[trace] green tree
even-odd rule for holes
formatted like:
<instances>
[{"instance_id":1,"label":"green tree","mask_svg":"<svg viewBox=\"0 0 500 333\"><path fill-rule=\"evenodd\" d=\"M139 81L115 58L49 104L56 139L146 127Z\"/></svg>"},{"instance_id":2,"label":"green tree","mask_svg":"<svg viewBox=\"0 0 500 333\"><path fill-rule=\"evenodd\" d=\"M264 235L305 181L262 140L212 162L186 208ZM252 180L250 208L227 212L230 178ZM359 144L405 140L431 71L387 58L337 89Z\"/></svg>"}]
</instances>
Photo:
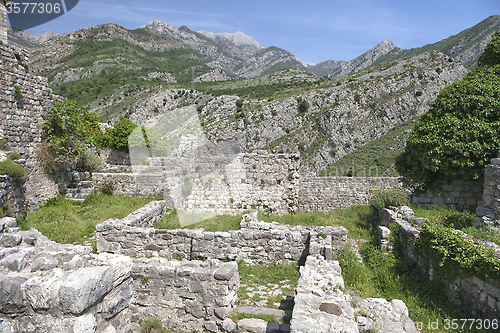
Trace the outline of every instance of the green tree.
<instances>
[{"instance_id":1,"label":"green tree","mask_svg":"<svg viewBox=\"0 0 500 333\"><path fill-rule=\"evenodd\" d=\"M104 138L102 144L103 146L112 147L120 150L127 151L129 146L128 140L129 136L138 126L133 123L128 119L120 115L120 120L115 124L113 128L106 130Z\"/></svg>"},{"instance_id":2,"label":"green tree","mask_svg":"<svg viewBox=\"0 0 500 333\"><path fill-rule=\"evenodd\" d=\"M99 127L96 114L79 107L77 102L67 100L63 102L56 102L46 116L42 127L44 131L43 142L39 154L39 159L48 169L52 171L66 163L70 163L82 160L83 162L82 167L87 168L85 161L89 160L89 149L93 147L97 148L102 140L103 134Z\"/></svg>"},{"instance_id":3,"label":"green tree","mask_svg":"<svg viewBox=\"0 0 500 333\"><path fill-rule=\"evenodd\" d=\"M478 65L482 67L485 66L492 66L500 64L500 30L494 33L491 41L487 46L484 51L480 56L478 60Z\"/></svg>"},{"instance_id":4,"label":"green tree","mask_svg":"<svg viewBox=\"0 0 500 333\"><path fill-rule=\"evenodd\" d=\"M430 111L421 116L414 129L409 135L405 149L396 159L396 168L406 183L430 188L446 182L458 179L481 179L484 174L484 166L489 163L490 159L497 156L500 145L500 57L485 56L485 54L500 55L500 33L496 32L485 53L481 55L479 62L480 68L469 74L462 80L443 89L432 106Z\"/></svg>"}]
</instances>

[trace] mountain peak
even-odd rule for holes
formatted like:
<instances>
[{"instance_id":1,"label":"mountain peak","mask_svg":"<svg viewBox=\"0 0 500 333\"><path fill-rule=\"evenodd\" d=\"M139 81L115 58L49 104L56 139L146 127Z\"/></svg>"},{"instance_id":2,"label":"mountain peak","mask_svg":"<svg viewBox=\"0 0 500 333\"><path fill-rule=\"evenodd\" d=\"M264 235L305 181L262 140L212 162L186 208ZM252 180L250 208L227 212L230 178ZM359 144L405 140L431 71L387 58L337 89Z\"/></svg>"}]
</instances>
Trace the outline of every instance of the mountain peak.
<instances>
[{"instance_id":1,"label":"mountain peak","mask_svg":"<svg viewBox=\"0 0 500 333\"><path fill-rule=\"evenodd\" d=\"M210 39L215 40L219 39L223 39L233 42L237 47L244 46L249 46L253 47L257 49L262 49L263 47L253 38L247 35L242 32L238 31L234 33L229 33L225 32L221 33L214 33L202 30L197 32Z\"/></svg>"}]
</instances>

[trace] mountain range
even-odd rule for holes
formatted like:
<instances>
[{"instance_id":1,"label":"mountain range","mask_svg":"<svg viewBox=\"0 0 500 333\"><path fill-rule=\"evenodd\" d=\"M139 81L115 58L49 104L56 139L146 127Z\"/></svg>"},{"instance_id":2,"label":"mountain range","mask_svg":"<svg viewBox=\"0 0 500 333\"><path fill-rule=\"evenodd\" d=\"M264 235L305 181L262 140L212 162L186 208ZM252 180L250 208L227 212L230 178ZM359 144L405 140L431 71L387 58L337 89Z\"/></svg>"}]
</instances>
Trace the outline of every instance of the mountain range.
<instances>
[{"instance_id":1,"label":"mountain range","mask_svg":"<svg viewBox=\"0 0 500 333\"><path fill-rule=\"evenodd\" d=\"M177 27L157 20L135 30L128 30L115 24L102 25L51 38L42 43L18 32L14 37L37 45L31 48L31 72L48 77L55 93L65 96L98 113L103 121L116 122L121 114L139 125L158 123L161 117L194 113L207 139L219 153L265 149L277 152L301 152L303 168L316 172L330 172L329 167L373 142L385 141L383 150L379 150L370 163L383 168L382 173L390 176L394 154L401 149L415 119L428 110L441 89L459 80L471 69L495 31L500 29L500 16L492 16L473 27L439 42L410 50L402 50L387 39L350 62L326 61L316 65L303 62L292 54L275 46L264 48L255 39L242 33L213 33L205 31L192 31L185 26ZM221 149L217 142L227 143ZM392 140L383 139L390 134Z\"/></svg>"}]
</instances>

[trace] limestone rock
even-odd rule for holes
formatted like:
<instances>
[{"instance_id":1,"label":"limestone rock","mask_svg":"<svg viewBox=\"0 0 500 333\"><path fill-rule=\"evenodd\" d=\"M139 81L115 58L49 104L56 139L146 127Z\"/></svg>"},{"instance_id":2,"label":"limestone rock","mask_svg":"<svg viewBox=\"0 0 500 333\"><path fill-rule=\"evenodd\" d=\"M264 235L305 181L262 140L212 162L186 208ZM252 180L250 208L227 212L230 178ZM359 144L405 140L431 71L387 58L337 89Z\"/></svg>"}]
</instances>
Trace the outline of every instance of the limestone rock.
<instances>
[{"instance_id":1,"label":"limestone rock","mask_svg":"<svg viewBox=\"0 0 500 333\"><path fill-rule=\"evenodd\" d=\"M62 279L64 278L65 274L61 269L55 269L49 273L43 276L36 276L23 283L21 287L22 291L30 305L35 311L40 310L48 310L57 296L58 288Z\"/></svg>"},{"instance_id":2,"label":"limestone rock","mask_svg":"<svg viewBox=\"0 0 500 333\"><path fill-rule=\"evenodd\" d=\"M228 281L234 274L238 270L238 266L236 262L232 261L234 262L228 262L223 264L214 274L214 278L218 280L223 280Z\"/></svg>"},{"instance_id":3,"label":"limestone rock","mask_svg":"<svg viewBox=\"0 0 500 333\"><path fill-rule=\"evenodd\" d=\"M243 319L238 321L237 325L238 331L240 333L266 333L268 324L267 322L261 319L247 318L248 319Z\"/></svg>"},{"instance_id":4,"label":"limestone rock","mask_svg":"<svg viewBox=\"0 0 500 333\"><path fill-rule=\"evenodd\" d=\"M113 285L114 269L108 266L103 266L101 267L89 267L83 268L68 275L66 279L61 283L60 290L60 300L62 308L65 313L80 314L93 305L103 296L111 290Z\"/></svg>"}]
</instances>

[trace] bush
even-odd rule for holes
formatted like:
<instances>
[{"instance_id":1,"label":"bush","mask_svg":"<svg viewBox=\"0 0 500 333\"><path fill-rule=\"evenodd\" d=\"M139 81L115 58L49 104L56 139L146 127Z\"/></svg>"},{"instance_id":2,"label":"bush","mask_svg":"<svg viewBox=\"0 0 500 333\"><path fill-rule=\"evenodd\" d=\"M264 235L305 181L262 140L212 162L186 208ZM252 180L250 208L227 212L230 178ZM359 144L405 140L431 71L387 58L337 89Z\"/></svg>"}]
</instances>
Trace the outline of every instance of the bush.
<instances>
[{"instance_id":1,"label":"bush","mask_svg":"<svg viewBox=\"0 0 500 333\"><path fill-rule=\"evenodd\" d=\"M113 195L114 188L114 184L112 181L108 181L99 185L99 190L102 194L107 195Z\"/></svg>"},{"instance_id":2,"label":"bush","mask_svg":"<svg viewBox=\"0 0 500 333\"><path fill-rule=\"evenodd\" d=\"M89 172L91 173L99 171L101 168L101 161L99 157L94 153L90 150L87 149L83 151L83 152L80 156L77 163L76 168L77 171L85 172Z\"/></svg>"},{"instance_id":3,"label":"bush","mask_svg":"<svg viewBox=\"0 0 500 333\"><path fill-rule=\"evenodd\" d=\"M444 217L443 222L444 226L455 229L459 229L461 230L466 228L473 227L475 223L475 215L471 213L467 213L457 212L453 211L455 212L451 212L446 216Z\"/></svg>"},{"instance_id":4,"label":"bush","mask_svg":"<svg viewBox=\"0 0 500 333\"><path fill-rule=\"evenodd\" d=\"M0 174L7 175L14 178L21 178L25 176L26 175L22 165L15 163L10 160L5 160L7 161L0 162Z\"/></svg>"},{"instance_id":5,"label":"bush","mask_svg":"<svg viewBox=\"0 0 500 333\"><path fill-rule=\"evenodd\" d=\"M46 117L42 126L44 131L44 141L38 153L40 160L45 167L53 171L58 167L68 163L72 163L79 160L88 146L98 147L103 135L98 123L97 114L80 108L76 102L66 101L64 103L56 102Z\"/></svg>"},{"instance_id":6,"label":"bush","mask_svg":"<svg viewBox=\"0 0 500 333\"><path fill-rule=\"evenodd\" d=\"M18 153L12 152L14 153L9 153L8 155L8 159L12 161L22 158L21 157Z\"/></svg>"},{"instance_id":7,"label":"bush","mask_svg":"<svg viewBox=\"0 0 500 333\"><path fill-rule=\"evenodd\" d=\"M306 113L308 111L309 107L309 103L305 100L302 99L302 97L300 97L297 99L298 105L298 109L299 113Z\"/></svg>"},{"instance_id":8,"label":"bush","mask_svg":"<svg viewBox=\"0 0 500 333\"><path fill-rule=\"evenodd\" d=\"M424 188L433 188L448 181L482 179L484 175L484 166L489 164L490 160L498 156L498 148L500 144L500 103L500 41L500 32L497 32L481 57L479 62L480 68L469 74L462 80L444 88L434 102L430 111L422 115L415 127L408 137L405 149L395 160L396 169L402 177L405 183Z\"/></svg>"},{"instance_id":9,"label":"bush","mask_svg":"<svg viewBox=\"0 0 500 333\"><path fill-rule=\"evenodd\" d=\"M378 211L383 208L386 208L390 206L407 206L410 202L408 194L400 187L394 187L386 189L380 190L376 190L372 191L373 194L369 198L369 204L371 209Z\"/></svg>"}]
</instances>

